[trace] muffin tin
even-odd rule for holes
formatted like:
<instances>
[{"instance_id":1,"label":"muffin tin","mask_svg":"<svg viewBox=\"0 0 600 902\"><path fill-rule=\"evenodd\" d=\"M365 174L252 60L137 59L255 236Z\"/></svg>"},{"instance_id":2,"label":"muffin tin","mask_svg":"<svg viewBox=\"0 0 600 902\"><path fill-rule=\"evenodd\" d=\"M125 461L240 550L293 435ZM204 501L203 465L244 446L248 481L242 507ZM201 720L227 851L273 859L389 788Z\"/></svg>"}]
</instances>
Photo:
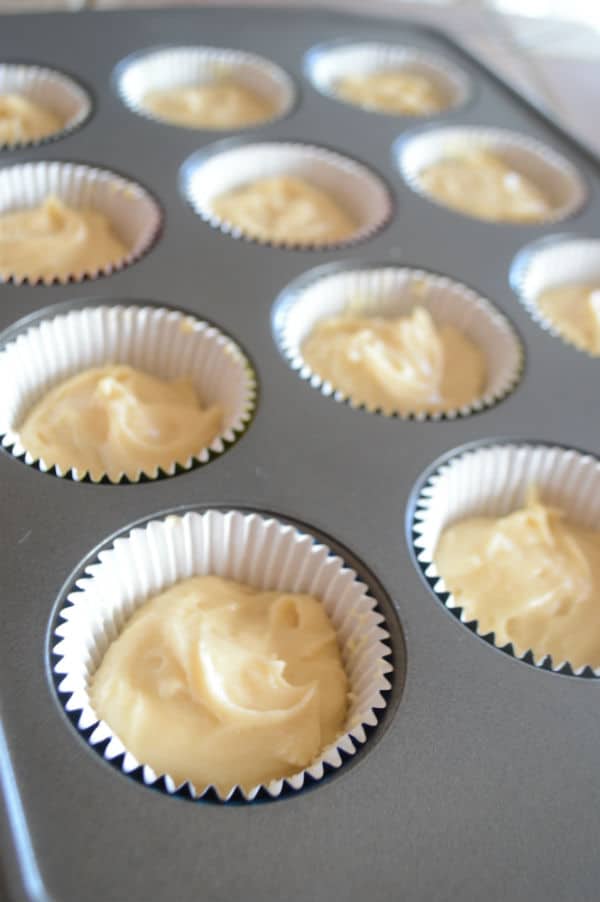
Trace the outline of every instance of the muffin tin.
<instances>
[{"instance_id":1,"label":"muffin tin","mask_svg":"<svg viewBox=\"0 0 600 902\"><path fill-rule=\"evenodd\" d=\"M0 643L0 775L5 803L0 830L8 897L69 901L113 899L191 902L197 899L386 900L400 894L408 899L594 899L600 877L598 854L597 750L600 743L597 680L554 673L502 653L465 628L430 591L413 558L412 513L418 492L440 459L474 443L537 442L597 451L597 362L541 328L511 285L512 261L549 235L594 238L600 204L599 161L442 34L413 24L301 10L208 9L5 17L0 35L0 59L24 59L59 71L68 52L70 74L94 95L94 114L81 129L43 147L0 153L0 166L29 161L79 161L138 181L158 200L163 215L162 232L152 249L132 265L101 279L65 285L0 285L2 344L33 322L87 306L157 304L212 322L246 351L259 379L255 417L236 444L202 468L134 485L93 485L41 472L3 451L0 466L5 512L2 543L3 627ZM389 634L393 668L385 712L357 753L304 787L283 793L278 801L192 802L143 785L140 773L120 774L95 754L64 710L52 673L59 607L100 551L133 528L169 514L214 509L270 513L330 548L370 587ZM388 185L395 204L389 224L356 247L298 251L237 240L200 219L181 190L182 167L195 154L209 152L222 133L175 128L134 114L119 98L113 74L122 60L151 46L195 44L243 50L266 58L290 73L299 95L288 117L232 136L235 146L246 141L301 142L325 147L365 164ZM315 266L357 261L433 272L469 286L503 312L522 339L526 363L519 384L500 403L472 415L431 422L377 416L323 395L295 373L275 340L276 299ZM408 187L397 166L399 141L441 125L508 129L542 142L572 162L586 185L587 200L569 219L554 224L519 226L477 222L432 203ZM471 82L467 103L427 120L373 114L323 95L305 77L310 51L337 41L394 43L448 59Z\"/></svg>"}]
</instances>

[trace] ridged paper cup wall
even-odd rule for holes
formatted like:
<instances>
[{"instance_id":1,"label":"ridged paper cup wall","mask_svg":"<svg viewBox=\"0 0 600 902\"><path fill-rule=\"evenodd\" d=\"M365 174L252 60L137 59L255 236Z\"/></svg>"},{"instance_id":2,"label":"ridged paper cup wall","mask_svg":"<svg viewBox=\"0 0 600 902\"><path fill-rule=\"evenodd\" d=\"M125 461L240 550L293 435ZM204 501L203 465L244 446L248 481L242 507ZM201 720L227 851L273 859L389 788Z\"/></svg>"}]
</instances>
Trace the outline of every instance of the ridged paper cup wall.
<instances>
[{"instance_id":1,"label":"ridged paper cup wall","mask_svg":"<svg viewBox=\"0 0 600 902\"><path fill-rule=\"evenodd\" d=\"M89 744L124 773L134 773L144 784L194 799L250 801L258 796L274 798L316 783L354 755L382 715L393 672L384 620L368 587L344 561L312 536L276 519L255 513L209 510L152 521L117 540L88 567L60 609L52 643L53 670L58 692L67 712ZM208 574L233 579L259 589L309 593L320 599L335 630L350 686L349 705L344 731L333 744L323 750L311 764L295 774L245 791L236 786L223 796L213 785L195 786L188 782L178 786L168 774L157 774L142 761L137 761L105 723L98 720L89 696L90 681L110 643L117 637L136 610L150 597L191 576Z\"/></svg>"},{"instance_id":2,"label":"ridged paper cup wall","mask_svg":"<svg viewBox=\"0 0 600 902\"><path fill-rule=\"evenodd\" d=\"M155 306L117 305L87 307L56 316L24 330L9 341L0 353L0 376L5 387L0 403L0 431L3 446L27 464L75 480L138 482L142 477L152 479L203 464L222 453L243 434L252 417L255 405L256 385L253 369L244 354L234 341L210 324L181 312ZM73 469L63 470L58 466L33 457L22 445L19 432L23 419L35 404L58 384L85 370L109 364L125 364L164 380L190 377L203 405L219 404L223 409L222 429L207 447L200 447L188 459L174 460L166 470L155 469L148 471L142 468L126 477L121 473L90 473Z\"/></svg>"},{"instance_id":3,"label":"ridged paper cup wall","mask_svg":"<svg viewBox=\"0 0 600 902\"><path fill-rule=\"evenodd\" d=\"M397 415L418 419L452 419L470 414L492 406L506 396L518 384L523 364L523 350L519 338L508 320L490 302L466 286L443 276L407 267L369 265L359 266L349 263L316 268L287 287L277 302L274 313L274 332L277 343L292 368L322 394L355 407L366 407L350 398L312 371L303 359L302 345L317 323L325 319L346 314L387 318L408 316L416 306L426 308L437 326L451 325L458 329L483 351L487 367L486 384L481 396L465 407L436 413L415 412Z\"/></svg>"},{"instance_id":4,"label":"ridged paper cup wall","mask_svg":"<svg viewBox=\"0 0 600 902\"><path fill-rule=\"evenodd\" d=\"M327 96L353 106L358 105L367 110L385 115L410 115L384 111L355 104L341 96L336 89L336 82L347 76L368 75L381 72L399 71L422 76L428 79L439 93L443 106L439 111L422 114L426 116L436 115L463 105L469 97L469 80L463 72L443 57L412 47L375 42L361 42L326 45L314 48L307 54L305 69L314 87Z\"/></svg>"},{"instance_id":5,"label":"ridged paper cup wall","mask_svg":"<svg viewBox=\"0 0 600 902\"><path fill-rule=\"evenodd\" d=\"M580 210L587 198L587 188L576 168L563 156L536 139L505 129L462 126L445 126L437 128L429 128L398 140L395 146L397 164L404 179L413 190L437 204L444 206L444 202L431 195L422 185L419 174L426 168L445 159L463 156L478 150L489 152L498 158L516 172L528 178L546 197L551 207L551 213L543 220L525 223L530 226L556 222L567 218ZM502 221L502 224L516 225L520 223ZM470 216L467 212L456 211L465 216Z\"/></svg>"},{"instance_id":6,"label":"ridged paper cup wall","mask_svg":"<svg viewBox=\"0 0 600 902\"><path fill-rule=\"evenodd\" d=\"M559 507L574 524L596 530L600 529L600 464L596 458L578 451L539 443L510 443L490 444L459 451L451 456L426 477L418 489L409 517L409 539L413 545L416 562L433 593L458 619L477 635L481 635L478 622L469 620L453 595L449 592L434 563L435 550L443 530L455 522L474 516L502 517L522 507L529 489L535 485L544 504ZM482 636L486 641L515 657L537 667L569 675L600 677L600 668L583 667L573 668L568 661L554 661L547 655L517 647L514 642L504 646L498 646L494 633Z\"/></svg>"},{"instance_id":7,"label":"ridged paper cup wall","mask_svg":"<svg viewBox=\"0 0 600 902\"><path fill-rule=\"evenodd\" d=\"M295 103L296 93L292 79L283 69L266 59L257 55L235 50L200 46L178 47L152 48L135 54L121 62L115 71L115 84L122 101L135 113L160 122L168 121L150 111L144 104L144 96L151 91L207 84L226 78L247 88L266 101L273 109L272 115L249 126L223 126L224 131L267 124L288 114ZM222 130L215 126L197 126L211 130Z\"/></svg>"},{"instance_id":8,"label":"ridged paper cup wall","mask_svg":"<svg viewBox=\"0 0 600 902\"><path fill-rule=\"evenodd\" d=\"M145 188L110 171L71 162L29 162L3 168L0 172L0 215L24 210L39 206L51 195L72 208L90 209L106 216L115 234L127 249L123 256L99 267L70 272L67 277L49 276L43 279L30 278L25 274L15 274L8 270L0 273L0 281L29 282L81 281L107 275L135 262L148 251L156 239L161 227L162 215L157 203Z\"/></svg>"},{"instance_id":9,"label":"ridged paper cup wall","mask_svg":"<svg viewBox=\"0 0 600 902\"><path fill-rule=\"evenodd\" d=\"M0 94L18 94L56 115L62 124L56 131L30 140L20 140L3 144L0 137L0 150L34 146L63 137L82 125L92 113L92 102L88 93L74 79L56 70L40 66L12 63L0 63Z\"/></svg>"}]
</instances>

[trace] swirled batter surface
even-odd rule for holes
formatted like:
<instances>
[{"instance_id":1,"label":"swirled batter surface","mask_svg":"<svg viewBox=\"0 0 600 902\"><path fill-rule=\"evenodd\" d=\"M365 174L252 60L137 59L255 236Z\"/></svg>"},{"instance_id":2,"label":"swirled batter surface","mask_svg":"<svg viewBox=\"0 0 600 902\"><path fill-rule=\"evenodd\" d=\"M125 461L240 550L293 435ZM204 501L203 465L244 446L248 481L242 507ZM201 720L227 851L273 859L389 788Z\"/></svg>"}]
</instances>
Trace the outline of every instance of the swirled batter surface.
<instances>
[{"instance_id":1,"label":"swirled batter surface","mask_svg":"<svg viewBox=\"0 0 600 902\"><path fill-rule=\"evenodd\" d=\"M238 228L247 236L266 241L305 245L342 241L352 237L359 226L350 216L329 194L304 180L293 176L277 176L257 180L216 197L212 203L212 209L221 220Z\"/></svg>"},{"instance_id":2,"label":"swirled batter surface","mask_svg":"<svg viewBox=\"0 0 600 902\"><path fill-rule=\"evenodd\" d=\"M7 279L12 276L31 280L60 278L65 279L71 276L81 276L87 273L93 274L105 266L117 264L127 255L128 250L114 232L108 218L101 213L89 208L76 209L68 206L56 197L50 196L39 206L8 213L0 214L0 279Z\"/></svg>"},{"instance_id":3,"label":"swirled batter surface","mask_svg":"<svg viewBox=\"0 0 600 902\"><path fill-rule=\"evenodd\" d=\"M247 790L259 784L288 776L309 765L343 730L347 709L348 683L337 644L336 633L321 603L309 595L257 590L243 584L211 575L187 579L142 605L109 648L91 682L90 693L94 709L135 756L159 773L169 773L177 782L192 781L198 790L212 783L224 794L239 784Z\"/></svg>"},{"instance_id":4,"label":"swirled batter surface","mask_svg":"<svg viewBox=\"0 0 600 902\"><path fill-rule=\"evenodd\" d=\"M166 470L175 462L183 464L210 444L221 430L222 412L218 405L203 409L190 378L165 381L127 366L118 365L86 370L58 385L39 401L27 415L19 430L19 438L26 450L49 465L58 465L62 470L77 469L80 473L89 472L92 478L98 479L106 474L115 481L123 474L135 480L141 471L152 475L158 466Z\"/></svg>"},{"instance_id":5,"label":"swirled batter surface","mask_svg":"<svg viewBox=\"0 0 600 902\"><path fill-rule=\"evenodd\" d=\"M475 151L464 155L444 158L423 169L418 175L418 181L428 194L446 206L484 220L503 222L543 222L552 212L552 205L541 190L528 178L515 170L498 157L487 151Z\"/></svg>"},{"instance_id":6,"label":"swirled batter surface","mask_svg":"<svg viewBox=\"0 0 600 902\"><path fill-rule=\"evenodd\" d=\"M334 87L335 91L342 99L368 109L392 114L421 116L439 112L447 106L447 99L436 84L429 78L422 74L401 69L395 70L383 70L362 74L344 76L336 81Z\"/></svg>"},{"instance_id":7,"label":"swirled batter surface","mask_svg":"<svg viewBox=\"0 0 600 902\"><path fill-rule=\"evenodd\" d=\"M567 660L576 668L587 665L600 667L600 532L579 526L568 519L562 510L544 505L535 491L530 491L525 507L501 518L471 517L450 526L442 532L434 557L438 572L469 620L477 620L480 634L494 632L498 646L512 641L519 654L532 649L536 656L551 655L555 666Z\"/></svg>"},{"instance_id":8,"label":"swirled batter surface","mask_svg":"<svg viewBox=\"0 0 600 902\"><path fill-rule=\"evenodd\" d=\"M600 284L573 283L560 285L544 290L537 299L537 305L543 314L568 341L596 356L600 356Z\"/></svg>"},{"instance_id":9,"label":"swirled batter surface","mask_svg":"<svg viewBox=\"0 0 600 902\"><path fill-rule=\"evenodd\" d=\"M143 97L142 106L157 117L168 122L193 128L225 129L247 126L270 120L276 112L275 106L264 97L241 84L229 79L223 79L196 85L176 87L150 91Z\"/></svg>"},{"instance_id":10,"label":"swirled batter surface","mask_svg":"<svg viewBox=\"0 0 600 902\"><path fill-rule=\"evenodd\" d=\"M0 95L0 146L34 141L51 135L61 130L64 124L56 114L25 96L17 93L5 93Z\"/></svg>"},{"instance_id":11,"label":"swirled batter surface","mask_svg":"<svg viewBox=\"0 0 600 902\"><path fill-rule=\"evenodd\" d=\"M426 308L416 307L409 316L390 318L344 315L319 321L302 345L302 357L311 370L355 403L388 413L431 412L460 408L480 396L485 386L486 368L484 355L476 345L452 325L437 326Z\"/></svg>"}]
</instances>

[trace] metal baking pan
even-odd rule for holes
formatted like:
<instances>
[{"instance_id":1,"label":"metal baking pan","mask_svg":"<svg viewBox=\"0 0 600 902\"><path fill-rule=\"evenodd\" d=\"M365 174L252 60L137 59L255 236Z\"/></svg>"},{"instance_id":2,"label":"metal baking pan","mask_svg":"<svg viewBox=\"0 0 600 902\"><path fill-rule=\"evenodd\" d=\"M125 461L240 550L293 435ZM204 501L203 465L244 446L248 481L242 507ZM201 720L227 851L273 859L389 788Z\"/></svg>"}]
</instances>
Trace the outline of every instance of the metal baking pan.
<instances>
[{"instance_id":1,"label":"metal baking pan","mask_svg":"<svg viewBox=\"0 0 600 902\"><path fill-rule=\"evenodd\" d=\"M84 902L192 902L207 900L411 900L594 900L600 883L600 796L597 777L600 734L597 682L549 673L503 655L462 627L429 592L412 560L405 536L406 505L420 474L442 454L476 440L511 436L597 450L597 362L540 329L510 287L509 270L515 254L534 239L561 232L593 237L600 218L600 168L590 153L440 32L409 23L295 9L208 9L2 17L0 59L33 61L67 70L94 94L94 115L79 131L37 149L1 153L1 165L26 160L72 160L95 164L129 175L155 193L165 214L164 231L154 249L134 265L104 279L63 286L0 285L0 327L3 331L45 307L84 300L147 300L182 308L216 323L240 342L256 365L261 391L255 421L237 445L206 466L171 478L134 485L83 485L42 473L2 451L2 629L0 639L0 751L5 807L0 833L8 898ZM384 607L396 655L396 677L387 714L376 736L333 779L270 804L221 805L170 798L114 771L79 737L57 700L49 665L49 635L60 590L97 546L135 522L178 507L246 507L278 513L331 537L373 573L395 606ZM119 100L110 78L124 56L151 45L197 43L255 51L282 66L295 79L299 100L288 117L243 136L307 141L337 149L370 165L394 193L395 209L391 224L357 248L304 252L275 249L233 239L201 221L178 189L181 163L220 136L156 124L131 113ZM272 338L272 304L286 285L313 266L356 258L422 267L471 285L508 315L524 342L527 366L517 390L492 409L454 421L414 422L367 414L324 397L291 371ZM588 203L567 222L547 226L489 227L430 204L402 182L391 149L402 132L421 128L419 121L371 115L320 95L304 78L302 61L313 46L342 38L393 41L441 53L468 74L474 88L469 102L435 121L506 127L541 140L573 161L589 187Z\"/></svg>"}]
</instances>

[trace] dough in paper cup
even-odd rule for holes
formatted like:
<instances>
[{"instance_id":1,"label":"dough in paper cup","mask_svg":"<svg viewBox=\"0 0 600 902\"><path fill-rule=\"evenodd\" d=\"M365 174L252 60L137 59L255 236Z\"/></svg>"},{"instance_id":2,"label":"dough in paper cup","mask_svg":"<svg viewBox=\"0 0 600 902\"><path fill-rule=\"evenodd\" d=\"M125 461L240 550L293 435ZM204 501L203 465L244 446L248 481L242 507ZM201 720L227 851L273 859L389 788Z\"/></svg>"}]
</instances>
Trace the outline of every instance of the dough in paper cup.
<instances>
[{"instance_id":1,"label":"dough in paper cup","mask_svg":"<svg viewBox=\"0 0 600 902\"><path fill-rule=\"evenodd\" d=\"M65 136L81 126L90 117L92 110L92 101L87 91L71 77L57 70L35 65L15 63L0 63L0 94L18 94L56 115L62 123L59 129L42 137L11 143L3 143L0 139L0 150L10 150L38 146Z\"/></svg>"},{"instance_id":2,"label":"dough in paper cup","mask_svg":"<svg viewBox=\"0 0 600 902\"><path fill-rule=\"evenodd\" d=\"M391 685L393 667L385 622L368 587L344 561L310 534L271 516L234 510L223 512L215 509L152 520L119 538L97 556L60 604L51 641L52 669L58 694L72 722L96 751L124 773L132 774L145 785L193 799L252 801L257 798L276 798L312 785L339 768L358 751L383 715ZM309 593L320 599L337 634L344 665L350 683L349 706L344 732L307 767L288 777L256 786L247 792L236 786L223 797L213 785L195 786L188 782L179 785L167 774L158 774L128 751L106 723L97 719L87 688L110 643L117 637L131 616L148 599L183 579L208 574L231 579L262 589Z\"/></svg>"},{"instance_id":3,"label":"dough in paper cup","mask_svg":"<svg viewBox=\"0 0 600 902\"><path fill-rule=\"evenodd\" d=\"M538 226L564 220L579 211L587 200L588 192L582 177L573 164L563 156L538 140L506 129L463 126L445 126L425 129L400 138L395 145L396 161L404 180L414 191L436 204L471 219L489 224ZM478 150L489 152L527 178L542 191L552 207L551 212L545 219L526 222L488 221L446 205L428 192L422 185L420 174L424 169L449 157L461 156Z\"/></svg>"},{"instance_id":4,"label":"dough in paper cup","mask_svg":"<svg viewBox=\"0 0 600 902\"><path fill-rule=\"evenodd\" d=\"M466 75L454 65L439 55L408 46L377 42L337 43L315 47L307 55L305 67L308 76L315 88L322 93L339 101L366 111L389 116L406 116L422 118L438 115L465 104L469 95L469 81ZM354 103L340 95L336 89L336 81L347 76L366 75L390 70L401 71L426 77L438 91L444 102L440 111L419 114L395 113Z\"/></svg>"},{"instance_id":5,"label":"dough in paper cup","mask_svg":"<svg viewBox=\"0 0 600 902\"><path fill-rule=\"evenodd\" d=\"M0 431L3 446L27 464L45 472L77 481L136 482L143 478L154 479L204 464L230 447L246 430L253 416L256 397L256 380L250 363L236 343L214 326L183 312L162 307L133 305L88 306L45 319L30 327L26 327L6 343L0 354L0 377L5 388L0 403ZM157 467L149 472L141 468L134 479L120 474L92 474L74 469L64 470L33 457L21 444L18 428L27 412L55 386L79 373L108 363L128 365L162 379L191 378L203 405L220 404L223 409L223 429L207 447L200 448L186 460L173 461L165 472Z\"/></svg>"},{"instance_id":6,"label":"dough in paper cup","mask_svg":"<svg viewBox=\"0 0 600 902\"><path fill-rule=\"evenodd\" d=\"M355 407L379 413L383 412L354 401L310 369L302 357L302 344L319 321L346 313L368 316L387 317L407 316L417 305L427 309L436 324L455 326L484 352L487 368L486 386L482 394L464 407L431 413L417 410L412 412L387 414L405 419L430 420L451 419L472 414L495 405L514 389L520 378L523 367L523 347L514 329L506 317L490 302L466 286L448 278L418 269L384 264L360 264L350 262L319 267L302 276L285 289L276 302L273 320L275 338L280 349L292 368L322 394Z\"/></svg>"},{"instance_id":7,"label":"dough in paper cup","mask_svg":"<svg viewBox=\"0 0 600 902\"><path fill-rule=\"evenodd\" d=\"M155 121L178 127L212 131L232 131L266 125L287 115L294 105L296 96L294 84L290 76L281 68L263 57L241 51L201 46L152 48L137 53L121 62L117 67L114 78L117 90L124 104L134 112ZM272 115L263 120L240 126L196 126L174 123L154 113L144 105L144 97L150 91L212 83L225 77L239 83L268 102L273 109Z\"/></svg>"},{"instance_id":8,"label":"dough in paper cup","mask_svg":"<svg viewBox=\"0 0 600 902\"><path fill-rule=\"evenodd\" d=\"M390 193L382 180L363 164L331 150L307 144L293 142L245 142L236 144L216 145L208 152L202 151L191 156L182 166L181 181L183 193L197 214L212 226L235 238L241 238L261 244L305 250L349 246L371 237L387 223L393 213ZM357 225L356 232L347 239L309 243L264 240L248 235L231 223L220 219L213 209L212 203L219 195L260 179L276 176L294 176L304 180L328 194L355 218Z\"/></svg>"},{"instance_id":9,"label":"dough in paper cup","mask_svg":"<svg viewBox=\"0 0 600 902\"><path fill-rule=\"evenodd\" d=\"M545 238L523 249L516 257L511 270L511 282L516 293L534 320L546 331L581 351L592 356L598 356L583 346L570 339L541 310L537 302L541 293L548 289L572 283L600 283L600 240L564 235Z\"/></svg>"},{"instance_id":10,"label":"dough in paper cup","mask_svg":"<svg viewBox=\"0 0 600 902\"><path fill-rule=\"evenodd\" d=\"M6 273L3 280L19 284L23 282L44 283L75 281L97 278L119 270L136 261L148 251L158 236L162 220L162 215L158 204L145 188L110 171L76 163L43 161L19 164L3 168L0 172L0 216L41 205L51 195L73 208L90 208L106 217L115 233L128 250L122 258L93 269L70 273L67 277L54 276L41 279L30 279L27 275Z\"/></svg>"},{"instance_id":11,"label":"dough in paper cup","mask_svg":"<svg viewBox=\"0 0 600 902\"><path fill-rule=\"evenodd\" d=\"M536 654L531 650L517 650L512 643L502 646L497 644L494 633L482 634L476 621L470 621L447 588L434 563L434 553L443 530L454 522L473 516L502 517L521 507L531 486L536 486L544 503L564 510L568 519L584 527L600 530L600 463L596 458L579 451L543 443L507 442L483 443L454 452L422 477L410 503L408 517L409 539L417 565L429 587L441 603L463 624L490 644L513 657L539 668L563 674L585 677L600 677L600 669L587 666L574 669L568 661L553 661L549 655Z\"/></svg>"}]
</instances>

